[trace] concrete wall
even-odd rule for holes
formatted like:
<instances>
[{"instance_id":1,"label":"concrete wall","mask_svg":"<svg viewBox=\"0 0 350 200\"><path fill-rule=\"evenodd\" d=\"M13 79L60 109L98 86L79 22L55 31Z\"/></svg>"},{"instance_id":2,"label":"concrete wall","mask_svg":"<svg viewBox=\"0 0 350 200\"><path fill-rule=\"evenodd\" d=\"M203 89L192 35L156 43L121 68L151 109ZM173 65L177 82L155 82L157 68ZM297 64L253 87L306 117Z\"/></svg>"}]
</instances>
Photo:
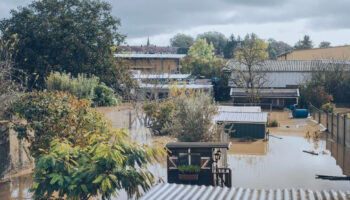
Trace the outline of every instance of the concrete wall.
<instances>
[{"instance_id":1,"label":"concrete wall","mask_svg":"<svg viewBox=\"0 0 350 200\"><path fill-rule=\"evenodd\" d=\"M17 138L17 134L12 130L10 128L11 125L8 123L0 123L0 179L11 177L9 175L22 171L20 170L30 169L34 167L34 162L33 158L29 154L28 143L20 140Z\"/></svg>"},{"instance_id":2,"label":"concrete wall","mask_svg":"<svg viewBox=\"0 0 350 200\"><path fill-rule=\"evenodd\" d=\"M320 48L304 50L295 50L285 55L278 57L277 60L333 60L331 59L338 60L350 60L350 46L340 46L340 47Z\"/></svg>"}]
</instances>

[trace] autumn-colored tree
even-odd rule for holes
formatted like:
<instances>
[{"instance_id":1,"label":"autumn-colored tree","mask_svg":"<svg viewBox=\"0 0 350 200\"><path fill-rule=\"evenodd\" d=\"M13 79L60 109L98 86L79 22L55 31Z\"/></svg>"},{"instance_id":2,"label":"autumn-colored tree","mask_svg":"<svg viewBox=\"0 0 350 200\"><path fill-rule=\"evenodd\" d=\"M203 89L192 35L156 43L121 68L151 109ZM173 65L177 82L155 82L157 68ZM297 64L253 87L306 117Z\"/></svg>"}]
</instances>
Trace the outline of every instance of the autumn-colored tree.
<instances>
[{"instance_id":1,"label":"autumn-colored tree","mask_svg":"<svg viewBox=\"0 0 350 200\"><path fill-rule=\"evenodd\" d=\"M112 195L116 196L119 190L125 189L129 196L135 195L140 196L142 190L147 191L154 182L154 175L147 169L147 164L155 161L164 155L163 150L133 143L127 141L127 132L123 129L112 129L111 124L103 115L92 108L88 100L80 100L68 93L58 92L33 92L24 95L11 106L11 112L17 119L13 123L19 138L26 140L30 143L30 153L35 159L33 192L35 199L81 199L85 200L100 196L104 199L109 199Z\"/></svg>"},{"instance_id":2,"label":"autumn-colored tree","mask_svg":"<svg viewBox=\"0 0 350 200\"><path fill-rule=\"evenodd\" d=\"M300 91L301 95L300 95L303 99L301 100L310 103L319 108L321 108L321 106L332 101L333 101L333 96L327 93L322 86L319 85L314 82L311 82L306 85L306 86L299 88L301 89Z\"/></svg>"}]
</instances>

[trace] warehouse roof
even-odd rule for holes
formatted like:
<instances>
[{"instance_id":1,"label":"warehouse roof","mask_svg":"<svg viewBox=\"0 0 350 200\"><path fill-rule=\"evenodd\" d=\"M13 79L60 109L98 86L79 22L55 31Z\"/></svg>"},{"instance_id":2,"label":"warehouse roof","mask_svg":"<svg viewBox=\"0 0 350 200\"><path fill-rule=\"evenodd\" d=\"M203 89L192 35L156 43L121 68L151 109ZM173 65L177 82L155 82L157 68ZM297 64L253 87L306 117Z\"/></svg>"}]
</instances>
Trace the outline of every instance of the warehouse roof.
<instances>
[{"instance_id":1,"label":"warehouse roof","mask_svg":"<svg viewBox=\"0 0 350 200\"><path fill-rule=\"evenodd\" d=\"M170 142L166 144L167 149L168 148L229 148L230 144L231 143L223 142Z\"/></svg>"},{"instance_id":2,"label":"warehouse roof","mask_svg":"<svg viewBox=\"0 0 350 200\"><path fill-rule=\"evenodd\" d=\"M278 72L311 72L317 70L329 70L334 69L340 67L344 67L346 71L350 71L350 60L313 60L309 61L297 60L265 60L261 65L257 66L252 66L255 71ZM242 71L247 71L246 65L242 64L237 61L233 60L229 60L226 64L226 68L235 71L235 70Z\"/></svg>"},{"instance_id":3,"label":"warehouse roof","mask_svg":"<svg viewBox=\"0 0 350 200\"><path fill-rule=\"evenodd\" d=\"M134 74L133 77L139 79L186 79L190 77L192 75L190 74L169 74L165 73L163 74Z\"/></svg>"},{"instance_id":4,"label":"warehouse roof","mask_svg":"<svg viewBox=\"0 0 350 200\"><path fill-rule=\"evenodd\" d=\"M267 121L267 113L263 112L221 112L214 117L214 121L221 122L229 122L248 123L266 123Z\"/></svg>"},{"instance_id":5,"label":"warehouse roof","mask_svg":"<svg viewBox=\"0 0 350 200\"><path fill-rule=\"evenodd\" d=\"M262 189L254 189L236 188L205 186L192 185L172 184L164 183L166 184L159 184L154 187L143 196L140 200L209 200L229 200L233 199L266 200L278 200L282 199L299 200L316 200L314 199L323 200L329 199L338 200L350 200L350 192L334 191L324 191L297 189L273 189L268 190Z\"/></svg>"},{"instance_id":6,"label":"warehouse roof","mask_svg":"<svg viewBox=\"0 0 350 200\"><path fill-rule=\"evenodd\" d=\"M115 54L115 57L122 58L155 58L172 59L178 59L182 58L186 56L186 54Z\"/></svg>"},{"instance_id":7,"label":"warehouse roof","mask_svg":"<svg viewBox=\"0 0 350 200\"><path fill-rule=\"evenodd\" d=\"M174 87L181 88L186 87L188 89L210 89L214 87L211 85L202 85L194 84L178 85L160 84L141 84L140 83L139 88L146 89L155 89L153 88L162 89L168 89Z\"/></svg>"},{"instance_id":8,"label":"warehouse roof","mask_svg":"<svg viewBox=\"0 0 350 200\"><path fill-rule=\"evenodd\" d=\"M218 106L219 113L220 112L261 112L261 107L259 106Z\"/></svg>"},{"instance_id":9,"label":"warehouse roof","mask_svg":"<svg viewBox=\"0 0 350 200\"><path fill-rule=\"evenodd\" d=\"M268 98L279 97L299 97L299 89L279 89L273 88L275 89L269 89L266 88L262 89L257 89L257 95L260 97ZM233 97L247 97L248 95L245 89L243 88L231 88L230 95Z\"/></svg>"}]
</instances>

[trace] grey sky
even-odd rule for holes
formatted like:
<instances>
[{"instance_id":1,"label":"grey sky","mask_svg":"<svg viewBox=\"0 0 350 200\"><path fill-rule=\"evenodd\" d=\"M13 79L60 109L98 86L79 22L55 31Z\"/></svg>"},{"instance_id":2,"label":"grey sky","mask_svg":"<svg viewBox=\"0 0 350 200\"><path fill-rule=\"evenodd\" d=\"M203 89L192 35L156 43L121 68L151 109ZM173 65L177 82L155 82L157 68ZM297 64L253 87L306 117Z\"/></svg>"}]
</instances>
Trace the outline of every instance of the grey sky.
<instances>
[{"instance_id":1,"label":"grey sky","mask_svg":"<svg viewBox=\"0 0 350 200\"><path fill-rule=\"evenodd\" d=\"M224 33L227 37L231 34L240 35L244 36L247 33L255 32L262 38L267 39L271 37L280 40L284 41L292 45L298 40L302 38L304 34L309 34L315 45L324 40L329 41L335 45L350 44L350 24L347 19L350 19L350 0L232 0L124 0L107 0L113 5L113 15L121 19L122 24L121 31L128 35L127 43L136 45L145 44L149 35L151 43L158 45L168 45L169 38L179 32L195 36L199 33L209 31L218 31ZM30 0L0 0L0 17L8 17L10 9L29 4Z\"/></svg>"}]
</instances>

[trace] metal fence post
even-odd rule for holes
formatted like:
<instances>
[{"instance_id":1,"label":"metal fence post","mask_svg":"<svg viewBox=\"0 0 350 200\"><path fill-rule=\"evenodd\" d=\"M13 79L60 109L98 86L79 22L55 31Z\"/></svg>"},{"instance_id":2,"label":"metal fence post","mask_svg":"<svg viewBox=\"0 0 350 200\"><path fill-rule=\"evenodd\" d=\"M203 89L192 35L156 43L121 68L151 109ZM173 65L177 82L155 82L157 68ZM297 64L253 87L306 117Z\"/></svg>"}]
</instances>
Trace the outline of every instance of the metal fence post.
<instances>
[{"instance_id":1,"label":"metal fence post","mask_svg":"<svg viewBox=\"0 0 350 200\"><path fill-rule=\"evenodd\" d=\"M326 126L328 133L329 131L329 124L328 126L329 122L329 115L330 114L326 113Z\"/></svg>"}]
</instances>

